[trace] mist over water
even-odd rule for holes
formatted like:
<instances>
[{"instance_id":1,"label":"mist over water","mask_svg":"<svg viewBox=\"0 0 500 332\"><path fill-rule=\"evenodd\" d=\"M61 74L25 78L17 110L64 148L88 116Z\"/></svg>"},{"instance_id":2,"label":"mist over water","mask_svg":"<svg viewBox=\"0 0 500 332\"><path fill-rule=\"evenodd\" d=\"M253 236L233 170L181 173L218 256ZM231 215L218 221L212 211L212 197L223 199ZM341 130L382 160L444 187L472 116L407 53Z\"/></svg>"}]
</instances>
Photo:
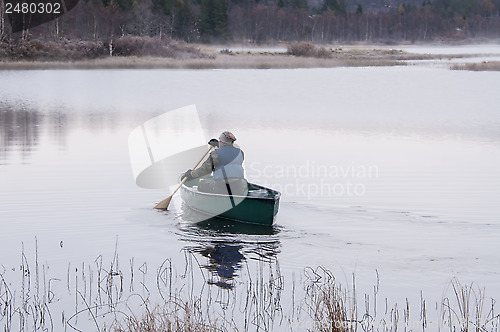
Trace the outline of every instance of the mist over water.
<instances>
[{"instance_id":1,"label":"mist over water","mask_svg":"<svg viewBox=\"0 0 500 332\"><path fill-rule=\"evenodd\" d=\"M0 264L5 278L15 279L23 247L28 257L33 257L37 245L39 259L59 278L69 275L70 267L93 263L100 254L110 260L116 248L123 266L134 257L136 268L145 261L152 272L168 258L182 271L187 251L225 278L209 280L216 287L235 288L245 273L245 261L254 262L263 257L278 264L284 277L301 279L305 268L323 265L348 285L354 272L360 292L370 292L380 275L381 296L402 304L407 297L418 309L421 290L431 304L439 300L450 279L457 276L463 283L475 282L485 288L488 296L500 299L498 241L500 234L500 114L499 73L454 71L419 66L413 67L273 70L88 70L0 71L0 223L1 227ZM245 154L245 168L248 181L275 188L283 194L275 228L267 230L213 223L193 225L186 210L154 211L153 206L169 194L161 190L144 190L135 185L129 161L127 141L130 132L143 122L166 111L196 103L206 138L216 137L222 130L232 130ZM216 260L217 254L233 260L227 267Z\"/></svg>"}]
</instances>

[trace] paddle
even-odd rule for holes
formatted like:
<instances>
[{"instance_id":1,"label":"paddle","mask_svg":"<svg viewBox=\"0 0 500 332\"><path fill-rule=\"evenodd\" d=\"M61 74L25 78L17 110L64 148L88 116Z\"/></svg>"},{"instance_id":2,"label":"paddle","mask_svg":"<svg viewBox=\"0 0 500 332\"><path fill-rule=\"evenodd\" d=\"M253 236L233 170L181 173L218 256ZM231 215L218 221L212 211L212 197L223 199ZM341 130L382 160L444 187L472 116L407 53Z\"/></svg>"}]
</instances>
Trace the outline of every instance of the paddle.
<instances>
[{"instance_id":1,"label":"paddle","mask_svg":"<svg viewBox=\"0 0 500 332\"><path fill-rule=\"evenodd\" d=\"M188 178L184 178L182 181L173 192L170 196L158 203L154 208L156 209L160 209L167 210L171 200L173 196L184 183L187 179ZM208 150L203 156L196 164L193 168L194 170L201 163L208 153L212 150L213 146L211 146Z\"/></svg>"}]
</instances>

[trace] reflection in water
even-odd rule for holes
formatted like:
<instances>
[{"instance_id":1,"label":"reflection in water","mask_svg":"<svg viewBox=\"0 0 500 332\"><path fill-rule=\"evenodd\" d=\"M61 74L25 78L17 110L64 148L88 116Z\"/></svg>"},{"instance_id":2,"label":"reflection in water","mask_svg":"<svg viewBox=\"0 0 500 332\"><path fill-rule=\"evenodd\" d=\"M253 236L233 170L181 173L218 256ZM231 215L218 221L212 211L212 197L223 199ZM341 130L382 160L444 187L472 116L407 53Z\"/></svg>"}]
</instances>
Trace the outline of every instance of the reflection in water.
<instances>
[{"instance_id":1,"label":"reflection in water","mask_svg":"<svg viewBox=\"0 0 500 332\"><path fill-rule=\"evenodd\" d=\"M182 216L182 220L186 223L186 227L193 227L190 231L191 234L197 234L201 236L220 235L263 235L274 236L279 233L279 227L275 225L271 226L258 225L254 224L238 222L234 222L218 218L209 218L205 215L197 212L191 209L183 204L182 209L183 213Z\"/></svg>"},{"instance_id":2,"label":"reflection in water","mask_svg":"<svg viewBox=\"0 0 500 332\"><path fill-rule=\"evenodd\" d=\"M205 268L212 273L212 278L208 280L208 283L216 285L222 288L226 288L230 289L234 287L231 282L237 274L237 270L241 269L241 263L244 259L243 255L240 251L243 247L240 245L234 245L223 243L214 243L205 247L203 246L186 249L190 251L197 252L208 259L209 263L203 266ZM218 278L213 278L215 276Z\"/></svg>"},{"instance_id":3,"label":"reflection in water","mask_svg":"<svg viewBox=\"0 0 500 332\"><path fill-rule=\"evenodd\" d=\"M71 131L76 126L82 127L95 133L96 132L109 129L115 130L120 124L115 113L92 113L83 115L81 119L73 114L64 111L42 111L37 109L29 108L23 105L13 105L0 102L0 161L9 160L9 152L19 152L20 156L23 161L30 158L31 154L38 149L44 135L48 136L50 142L56 144L59 149L66 149L67 138Z\"/></svg>"},{"instance_id":4,"label":"reflection in water","mask_svg":"<svg viewBox=\"0 0 500 332\"><path fill-rule=\"evenodd\" d=\"M190 220L199 220L199 216L192 216L197 213L185 208L179 227L181 240L190 243L183 248L184 251L200 255L206 259L206 264L201 264L210 274L210 278L206 281L223 289L234 289L234 279L238 276L238 272L244 264L249 260L266 263L274 266L278 265L277 255L279 251L280 243L276 236L280 230L275 226L271 227L234 222L217 218L210 218L200 222L194 222Z\"/></svg>"},{"instance_id":5,"label":"reflection in water","mask_svg":"<svg viewBox=\"0 0 500 332\"><path fill-rule=\"evenodd\" d=\"M8 153L11 151L17 151L20 153L22 160L27 160L36 149L40 143L42 135L47 132L52 140L60 147L65 147L68 130L68 125L71 121L70 115L62 113L43 113L33 109L28 109L22 106L14 106L1 103L0 106L0 160L8 160Z\"/></svg>"},{"instance_id":6,"label":"reflection in water","mask_svg":"<svg viewBox=\"0 0 500 332\"><path fill-rule=\"evenodd\" d=\"M23 160L28 157L39 142L40 130L40 124L42 121L42 117L39 112L22 109L16 111L9 108L2 104L0 104L0 160L6 160L8 151L13 147L20 152Z\"/></svg>"}]
</instances>

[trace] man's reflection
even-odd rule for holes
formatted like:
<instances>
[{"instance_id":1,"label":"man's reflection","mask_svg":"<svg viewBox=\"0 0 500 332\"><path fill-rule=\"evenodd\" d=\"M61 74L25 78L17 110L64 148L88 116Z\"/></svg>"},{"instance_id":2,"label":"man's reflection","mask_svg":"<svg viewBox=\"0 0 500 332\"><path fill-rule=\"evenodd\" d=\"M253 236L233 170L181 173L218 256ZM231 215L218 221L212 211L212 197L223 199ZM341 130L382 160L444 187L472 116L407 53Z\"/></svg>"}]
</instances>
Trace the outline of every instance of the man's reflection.
<instances>
[{"instance_id":1,"label":"man's reflection","mask_svg":"<svg viewBox=\"0 0 500 332\"><path fill-rule=\"evenodd\" d=\"M191 243L183 249L191 253L199 254L206 259L206 263L201 266L210 272L210 277L207 282L223 289L232 289L234 285L234 280L245 261L249 259L277 264L277 257L280 245L279 241L275 236L280 231L275 227L266 227L233 222L216 218L212 218L196 223L185 222L180 224L181 240Z\"/></svg>"},{"instance_id":2,"label":"man's reflection","mask_svg":"<svg viewBox=\"0 0 500 332\"><path fill-rule=\"evenodd\" d=\"M211 277L208 281L208 283L218 286L224 289L232 289L233 285L232 281L237 276L237 272L241 267L241 265L245 257L240 251L243 247L240 245L234 245L223 243L216 243L216 244L208 246L204 248L197 248L193 250L197 252L208 259L208 264L202 266L211 272Z\"/></svg>"}]
</instances>

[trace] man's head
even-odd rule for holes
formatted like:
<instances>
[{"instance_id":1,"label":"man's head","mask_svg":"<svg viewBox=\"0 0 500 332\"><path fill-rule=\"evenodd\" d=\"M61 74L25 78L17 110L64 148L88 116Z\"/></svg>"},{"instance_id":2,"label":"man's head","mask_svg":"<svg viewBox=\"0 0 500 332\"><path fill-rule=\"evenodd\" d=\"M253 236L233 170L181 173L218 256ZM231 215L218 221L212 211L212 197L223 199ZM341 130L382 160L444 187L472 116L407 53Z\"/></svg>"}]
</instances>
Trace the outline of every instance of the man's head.
<instances>
[{"instance_id":1,"label":"man's head","mask_svg":"<svg viewBox=\"0 0 500 332\"><path fill-rule=\"evenodd\" d=\"M225 131L221 133L219 137L219 146L228 145L232 145L236 139L236 138L232 133L228 131Z\"/></svg>"}]
</instances>

